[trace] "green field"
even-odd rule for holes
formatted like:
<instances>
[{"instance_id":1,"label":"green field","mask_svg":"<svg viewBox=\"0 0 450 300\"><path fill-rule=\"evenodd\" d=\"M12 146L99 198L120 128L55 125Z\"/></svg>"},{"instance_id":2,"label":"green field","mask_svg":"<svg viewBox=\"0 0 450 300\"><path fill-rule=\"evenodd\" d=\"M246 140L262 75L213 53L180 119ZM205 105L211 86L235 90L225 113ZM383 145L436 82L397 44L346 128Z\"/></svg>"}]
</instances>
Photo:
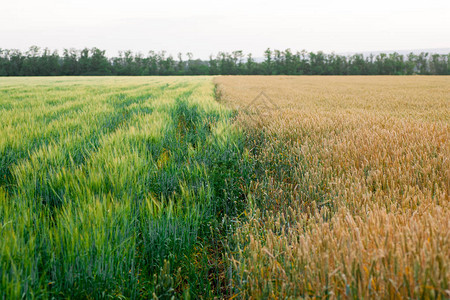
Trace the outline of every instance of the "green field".
<instances>
[{"instance_id":1,"label":"green field","mask_svg":"<svg viewBox=\"0 0 450 300\"><path fill-rule=\"evenodd\" d=\"M206 77L104 77L0 78L0 299L192 298L279 299L319 298L334 299L445 299L450 297L450 81L448 77L393 77L222 76Z\"/></svg>"},{"instance_id":2,"label":"green field","mask_svg":"<svg viewBox=\"0 0 450 300\"><path fill-rule=\"evenodd\" d=\"M165 78L107 78L1 79L0 84L0 241L0 292L8 298L87 297L147 297L178 294L212 297L221 288L222 248L220 241L226 233L221 221L224 215L232 216L241 211L242 186L247 178L242 166L246 164L241 133L230 125L232 112L214 101L212 80L203 77L183 79Z\"/></svg>"}]
</instances>

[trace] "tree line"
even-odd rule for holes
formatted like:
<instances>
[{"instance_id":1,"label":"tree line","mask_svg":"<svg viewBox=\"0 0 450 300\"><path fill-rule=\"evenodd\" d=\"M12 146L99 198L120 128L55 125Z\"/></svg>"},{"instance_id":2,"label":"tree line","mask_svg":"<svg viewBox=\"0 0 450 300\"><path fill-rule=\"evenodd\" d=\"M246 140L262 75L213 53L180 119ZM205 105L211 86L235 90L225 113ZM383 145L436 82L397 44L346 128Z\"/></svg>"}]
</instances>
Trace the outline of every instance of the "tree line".
<instances>
[{"instance_id":1,"label":"tree line","mask_svg":"<svg viewBox=\"0 0 450 300\"><path fill-rule=\"evenodd\" d=\"M97 48L73 49L64 49L61 55L55 50L33 46L24 52L16 49L0 49L0 76L19 76L94 75L410 75L414 74L429 75L450 75L450 53L445 55L428 53L402 55L398 53L371 55L365 56L361 54L347 55L327 54L320 51L316 52L298 51L293 53L289 48L283 51L267 49L264 54L264 58L256 61L251 54L244 54L243 51L223 52L210 56L209 60L194 59L192 53L185 54L179 53L175 58L164 51L159 52L151 51L145 56L131 51L121 51L118 56L110 58L105 55L105 51Z\"/></svg>"}]
</instances>

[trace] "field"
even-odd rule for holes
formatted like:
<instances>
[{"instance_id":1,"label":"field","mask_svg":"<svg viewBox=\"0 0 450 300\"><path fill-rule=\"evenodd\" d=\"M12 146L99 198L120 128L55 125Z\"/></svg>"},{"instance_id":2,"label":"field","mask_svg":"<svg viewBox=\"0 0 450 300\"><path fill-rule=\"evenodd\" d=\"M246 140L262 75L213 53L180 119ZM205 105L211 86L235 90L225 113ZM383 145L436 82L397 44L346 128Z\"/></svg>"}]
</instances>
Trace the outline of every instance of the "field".
<instances>
[{"instance_id":1,"label":"field","mask_svg":"<svg viewBox=\"0 0 450 300\"><path fill-rule=\"evenodd\" d=\"M248 193L251 201L246 213L249 217L240 224L234 234L233 245L229 258L234 267L233 280L234 291L244 298L330 297L369 298L450 298L450 205L449 201L450 167L450 79L442 77L219 77L216 81L221 100L244 111L238 119L248 133L254 159L259 163L256 167L257 179L253 181ZM265 94L254 100L262 90Z\"/></svg>"},{"instance_id":2,"label":"field","mask_svg":"<svg viewBox=\"0 0 450 300\"><path fill-rule=\"evenodd\" d=\"M217 77L106 77L1 78L0 86L0 298L215 298L293 298L308 297L331 298L450 298L450 77L341 77L221 76Z\"/></svg>"},{"instance_id":3,"label":"field","mask_svg":"<svg viewBox=\"0 0 450 300\"><path fill-rule=\"evenodd\" d=\"M245 167L244 147L239 134L229 123L232 112L213 101L213 84L209 78L164 78L1 79L1 97L0 146L1 160L0 217L1 293L5 298L60 297L135 297L170 296L181 293L208 296L217 293L220 253L217 244L220 233L210 232L220 229L221 216L226 213L231 216L242 209L236 199L241 198L239 169Z\"/></svg>"}]
</instances>

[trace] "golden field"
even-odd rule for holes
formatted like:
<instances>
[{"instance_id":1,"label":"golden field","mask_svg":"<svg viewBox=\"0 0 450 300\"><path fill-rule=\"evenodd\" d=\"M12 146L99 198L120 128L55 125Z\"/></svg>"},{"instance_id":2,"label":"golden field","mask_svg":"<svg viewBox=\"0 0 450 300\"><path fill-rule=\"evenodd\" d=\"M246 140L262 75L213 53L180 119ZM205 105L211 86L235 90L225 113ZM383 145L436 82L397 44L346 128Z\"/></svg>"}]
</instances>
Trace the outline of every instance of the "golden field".
<instances>
[{"instance_id":1,"label":"golden field","mask_svg":"<svg viewBox=\"0 0 450 300\"><path fill-rule=\"evenodd\" d=\"M442 299L450 297L450 203L450 77L355 77L223 76L215 78L216 94L220 102L240 111L236 118L247 134L249 147L256 163L255 179L247 192L250 204L229 240L227 257L231 267L230 296L240 298L296 298L301 297L324 298L435 298ZM263 91L263 96L253 101Z\"/></svg>"}]
</instances>

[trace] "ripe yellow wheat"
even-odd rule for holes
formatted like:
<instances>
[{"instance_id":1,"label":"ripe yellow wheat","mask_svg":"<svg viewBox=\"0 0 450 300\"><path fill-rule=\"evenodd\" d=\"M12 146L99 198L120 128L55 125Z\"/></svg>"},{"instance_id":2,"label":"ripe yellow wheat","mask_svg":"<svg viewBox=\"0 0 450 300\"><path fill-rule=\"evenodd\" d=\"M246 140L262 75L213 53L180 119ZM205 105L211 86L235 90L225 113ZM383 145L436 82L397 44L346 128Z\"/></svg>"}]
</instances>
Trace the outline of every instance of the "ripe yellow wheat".
<instances>
[{"instance_id":1,"label":"ripe yellow wheat","mask_svg":"<svg viewBox=\"0 0 450 300\"><path fill-rule=\"evenodd\" d=\"M245 213L249 217L240 223L230 243L228 256L233 267L232 283L236 296L252 298L340 297L365 298L445 298L450 297L450 91L450 77L272 77L255 76L251 77L216 77L217 93L227 105L241 109L238 119L247 131L258 166L257 178L249 192L250 209ZM257 103L251 102L262 90L273 107L258 108L259 119L252 109Z\"/></svg>"}]
</instances>

